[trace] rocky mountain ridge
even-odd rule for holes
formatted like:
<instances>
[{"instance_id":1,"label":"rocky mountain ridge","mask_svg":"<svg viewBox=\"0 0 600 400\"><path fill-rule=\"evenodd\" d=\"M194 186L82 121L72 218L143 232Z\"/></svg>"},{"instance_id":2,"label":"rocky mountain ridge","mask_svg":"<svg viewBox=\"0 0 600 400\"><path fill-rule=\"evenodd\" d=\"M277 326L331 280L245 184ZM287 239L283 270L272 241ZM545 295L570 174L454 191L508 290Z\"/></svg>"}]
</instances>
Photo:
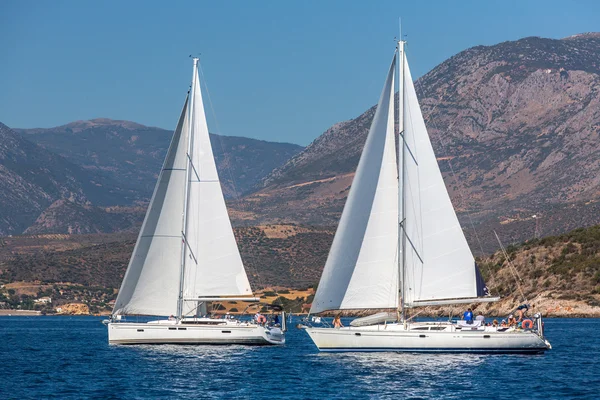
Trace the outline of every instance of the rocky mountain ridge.
<instances>
[{"instance_id":1,"label":"rocky mountain ridge","mask_svg":"<svg viewBox=\"0 0 600 400\"><path fill-rule=\"evenodd\" d=\"M574 204L586 215L588 224L600 222L600 218L587 203L600 199L600 34L577 35L560 40L532 37L491 46L477 46L453 56L416 81L415 85L429 133L450 194L464 226L472 220L478 225L495 224L519 214L523 216L544 215L553 232L577 227L555 215L555 211ZM265 222L270 221L335 224L343 206L375 110L374 106L355 119L336 124L298 154L265 178L261 191L247 197L251 210Z\"/></svg>"},{"instance_id":2,"label":"rocky mountain ridge","mask_svg":"<svg viewBox=\"0 0 600 400\"><path fill-rule=\"evenodd\" d=\"M137 231L141 225L146 211L146 205L125 207L123 206L99 207L88 204L82 204L66 199L58 199L40 214L33 224L22 233L27 234L42 234L50 232L57 234L80 234L103 233L121 231Z\"/></svg>"},{"instance_id":3,"label":"rocky mountain ridge","mask_svg":"<svg viewBox=\"0 0 600 400\"><path fill-rule=\"evenodd\" d=\"M0 214L0 234L29 233L89 233L133 229L140 224L171 138L172 132L131 122L100 118L87 121L77 121L59 127L12 130L4 125L0 125L0 138L4 139L0 149L0 170L11 170L0 175L0 189L5 185L6 190L0 196L0 205L6 204ZM269 142L241 137L211 135L211 141L225 196L235 199L250 190L274 168L303 148L295 144ZM32 189L27 186L43 185L44 189ZM28 169L31 162L35 172ZM13 176L16 170L19 177Z\"/></svg>"},{"instance_id":4,"label":"rocky mountain ridge","mask_svg":"<svg viewBox=\"0 0 600 400\"><path fill-rule=\"evenodd\" d=\"M173 132L165 129L145 126L131 121L113 120L104 117L85 121L76 121L65 125L52 128L14 129L30 140L89 170L99 171L139 192L140 197L147 199L151 196L160 169L164 160ZM300 145L264 141L242 137L210 134L215 158L222 182L225 196L234 198L251 191L261 179L302 149Z\"/></svg>"},{"instance_id":5,"label":"rocky mountain ridge","mask_svg":"<svg viewBox=\"0 0 600 400\"><path fill-rule=\"evenodd\" d=\"M65 199L85 205L93 199L95 203L102 206L129 204L136 200L136 194L104 175L89 171L25 139L0 122L0 234L6 234L23 232L45 208L57 200Z\"/></svg>"}]
</instances>

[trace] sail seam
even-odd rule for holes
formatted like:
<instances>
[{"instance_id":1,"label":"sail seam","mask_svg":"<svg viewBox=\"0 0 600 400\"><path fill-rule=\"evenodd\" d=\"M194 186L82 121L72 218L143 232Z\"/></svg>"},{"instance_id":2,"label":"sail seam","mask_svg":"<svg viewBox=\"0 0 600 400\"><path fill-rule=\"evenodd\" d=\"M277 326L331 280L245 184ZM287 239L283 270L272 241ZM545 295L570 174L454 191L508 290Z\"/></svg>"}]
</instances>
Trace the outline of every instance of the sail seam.
<instances>
[{"instance_id":1,"label":"sail seam","mask_svg":"<svg viewBox=\"0 0 600 400\"><path fill-rule=\"evenodd\" d=\"M181 235L142 235L141 238L156 237L176 238L181 238Z\"/></svg>"}]
</instances>

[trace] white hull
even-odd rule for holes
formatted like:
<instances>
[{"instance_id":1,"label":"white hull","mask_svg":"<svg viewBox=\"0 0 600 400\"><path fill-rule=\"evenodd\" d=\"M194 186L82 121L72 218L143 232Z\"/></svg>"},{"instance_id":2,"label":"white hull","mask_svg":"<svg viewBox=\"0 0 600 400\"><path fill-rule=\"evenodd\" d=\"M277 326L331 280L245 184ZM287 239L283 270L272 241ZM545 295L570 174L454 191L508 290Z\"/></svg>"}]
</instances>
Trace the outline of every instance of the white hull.
<instances>
[{"instance_id":1,"label":"white hull","mask_svg":"<svg viewBox=\"0 0 600 400\"><path fill-rule=\"evenodd\" d=\"M541 353L550 348L549 343L539 336L535 332L511 329L500 333L494 329L460 330L451 324L421 324L409 327L405 329L403 325L394 324L359 327L329 328L304 328L320 351L331 352L372 352L391 351L395 352L468 353ZM435 326L435 330L428 330Z\"/></svg>"},{"instance_id":2,"label":"white hull","mask_svg":"<svg viewBox=\"0 0 600 400\"><path fill-rule=\"evenodd\" d=\"M254 345L278 345L286 343L284 333L278 328L273 328L252 324L221 320L220 324L210 324L178 323L174 321L153 321L146 323L108 322L108 332L109 344L202 344L225 345L233 344Z\"/></svg>"}]
</instances>

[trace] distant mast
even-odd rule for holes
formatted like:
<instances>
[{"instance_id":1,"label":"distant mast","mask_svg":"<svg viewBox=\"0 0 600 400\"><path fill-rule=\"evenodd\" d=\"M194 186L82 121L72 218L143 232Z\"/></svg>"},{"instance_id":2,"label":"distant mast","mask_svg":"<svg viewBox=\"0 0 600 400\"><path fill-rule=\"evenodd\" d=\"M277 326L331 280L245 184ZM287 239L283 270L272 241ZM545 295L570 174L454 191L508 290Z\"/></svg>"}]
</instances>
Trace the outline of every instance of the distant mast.
<instances>
[{"instance_id":1,"label":"distant mast","mask_svg":"<svg viewBox=\"0 0 600 400\"><path fill-rule=\"evenodd\" d=\"M405 43L401 37L397 44L399 61L398 64L398 83L399 87L398 96L398 128L399 138L398 142L399 146L398 153L398 170L399 208L398 213L399 239L398 247L402 257L398 257L400 285L399 307L401 310L401 321L406 322L406 312L404 299L405 291L405 274L406 254L405 250L406 244L406 234L404 225L406 216L405 203L405 192L404 188L405 178L405 153L406 145L404 141L404 47Z\"/></svg>"},{"instance_id":2,"label":"distant mast","mask_svg":"<svg viewBox=\"0 0 600 400\"><path fill-rule=\"evenodd\" d=\"M186 157L187 155L186 169L185 174L186 178L184 192L184 206L182 216L182 230L181 234L182 238L181 253L180 282L177 309L177 319L181 319L183 315L184 289L185 271L185 264L186 246L188 246L187 237L187 221L190 179L192 156L192 150L194 134L193 127L194 121L194 101L196 85L198 58L194 57L193 60L193 73L189 104L188 121L188 143Z\"/></svg>"}]
</instances>

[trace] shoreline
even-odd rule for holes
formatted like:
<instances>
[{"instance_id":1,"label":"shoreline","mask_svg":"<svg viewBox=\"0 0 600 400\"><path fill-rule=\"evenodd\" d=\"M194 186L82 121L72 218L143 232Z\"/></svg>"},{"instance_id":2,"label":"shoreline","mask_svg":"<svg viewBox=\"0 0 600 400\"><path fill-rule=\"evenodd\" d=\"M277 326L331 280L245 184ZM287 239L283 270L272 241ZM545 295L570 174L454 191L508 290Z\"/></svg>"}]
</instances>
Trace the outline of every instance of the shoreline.
<instances>
[{"instance_id":1,"label":"shoreline","mask_svg":"<svg viewBox=\"0 0 600 400\"><path fill-rule=\"evenodd\" d=\"M74 316L83 317L106 317L110 314L77 314L55 313L42 314L42 311L28 310L0 309L0 317L13 316L28 316L39 317L43 316L50 317L70 317ZM584 319L600 319L600 315L595 313L591 314L574 313L569 315L567 315L560 313L562 314L542 314L543 318L567 319L571 318ZM357 318L372 314L356 313L349 313L341 312L340 315L343 318ZM448 316L431 313L433 314L422 313L417 317L436 318L443 318ZM499 315L485 314L486 320L499 319L506 318L506 315ZM320 317L328 318L332 318L338 313L326 313ZM291 313L291 315L298 317L305 317L309 315L305 313ZM230 313L237 316L241 315L241 313ZM460 319L458 315L452 318L455 319Z\"/></svg>"},{"instance_id":2,"label":"shoreline","mask_svg":"<svg viewBox=\"0 0 600 400\"><path fill-rule=\"evenodd\" d=\"M9 309L0 309L0 316L41 316L43 315L41 311L31 310Z\"/></svg>"}]
</instances>

